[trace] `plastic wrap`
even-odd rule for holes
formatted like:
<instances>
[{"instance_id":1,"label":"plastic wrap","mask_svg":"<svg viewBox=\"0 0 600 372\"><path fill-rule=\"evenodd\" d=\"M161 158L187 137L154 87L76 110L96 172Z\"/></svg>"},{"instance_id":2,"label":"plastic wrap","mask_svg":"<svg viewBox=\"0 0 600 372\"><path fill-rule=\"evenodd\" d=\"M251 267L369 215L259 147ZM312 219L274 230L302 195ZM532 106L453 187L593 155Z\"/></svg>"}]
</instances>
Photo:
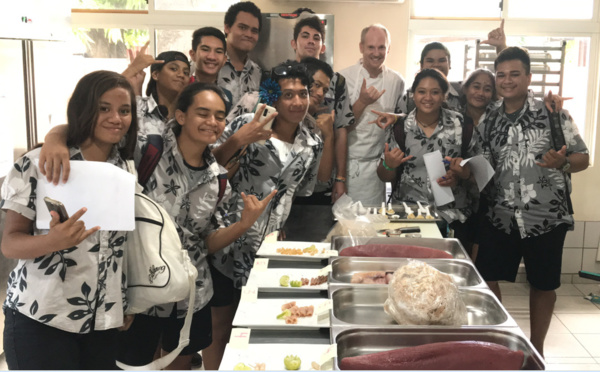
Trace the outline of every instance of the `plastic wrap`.
<instances>
[{"instance_id":1,"label":"plastic wrap","mask_svg":"<svg viewBox=\"0 0 600 372\"><path fill-rule=\"evenodd\" d=\"M396 270L388 286L388 298L384 305L384 310L400 324L405 325L451 325L455 326L466 325L468 322L466 306L460 296L459 292L450 275L443 273L424 262L412 261L410 263Z\"/></svg>"},{"instance_id":2,"label":"plastic wrap","mask_svg":"<svg viewBox=\"0 0 600 372\"><path fill-rule=\"evenodd\" d=\"M372 223L381 222L388 222L386 216L368 214L368 209L364 207L360 201L355 202L347 195L343 194L332 207L332 211L338 223L327 237L326 241L330 241L331 236L337 235L353 237L372 237L377 236L377 232Z\"/></svg>"}]
</instances>

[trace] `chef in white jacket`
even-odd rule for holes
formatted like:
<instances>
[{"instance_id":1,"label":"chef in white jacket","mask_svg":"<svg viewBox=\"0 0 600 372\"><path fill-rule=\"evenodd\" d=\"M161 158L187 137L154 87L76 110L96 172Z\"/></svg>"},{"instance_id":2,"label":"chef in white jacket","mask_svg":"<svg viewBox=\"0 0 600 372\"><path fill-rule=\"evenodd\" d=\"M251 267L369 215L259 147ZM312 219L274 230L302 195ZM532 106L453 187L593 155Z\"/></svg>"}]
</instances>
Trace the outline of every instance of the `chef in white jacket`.
<instances>
[{"instance_id":1,"label":"chef in white jacket","mask_svg":"<svg viewBox=\"0 0 600 372\"><path fill-rule=\"evenodd\" d=\"M384 64L390 48L390 33L382 24L374 24L363 29L361 33L360 50L363 57L358 63L345 69L340 72L346 80L356 120L354 125L348 128L348 148L347 183L348 195L355 201L361 201L364 206L380 206L385 200L385 185L377 176L377 166L384 148L385 138L385 131L376 125L369 123L378 117L370 111L375 110L383 112L397 112L404 90L404 79L399 73L388 68Z\"/></svg>"}]
</instances>

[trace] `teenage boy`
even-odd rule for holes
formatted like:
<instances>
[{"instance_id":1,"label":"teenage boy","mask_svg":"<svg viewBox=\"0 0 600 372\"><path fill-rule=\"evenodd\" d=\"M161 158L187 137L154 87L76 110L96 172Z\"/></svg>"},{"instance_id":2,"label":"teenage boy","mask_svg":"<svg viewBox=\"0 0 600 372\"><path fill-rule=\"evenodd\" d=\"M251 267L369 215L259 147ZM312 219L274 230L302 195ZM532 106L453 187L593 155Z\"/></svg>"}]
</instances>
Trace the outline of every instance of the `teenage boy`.
<instances>
[{"instance_id":1,"label":"teenage boy","mask_svg":"<svg viewBox=\"0 0 600 372\"><path fill-rule=\"evenodd\" d=\"M329 111L335 110L335 178L327 185L316 185L315 194L320 193L327 194L331 188L331 202L335 202L343 194L347 192L345 184L346 180L347 138L347 127L354 124L354 116L348 95L348 91L344 77L335 72L330 82L329 89L326 94L324 102ZM316 16L300 19L295 25L291 45L295 52L295 58L298 62L307 57L319 58L324 53L326 48L324 44L325 30L321 20Z\"/></svg>"},{"instance_id":2,"label":"teenage boy","mask_svg":"<svg viewBox=\"0 0 600 372\"><path fill-rule=\"evenodd\" d=\"M380 206L385 200L385 184L377 175L377 169L385 142L385 130L369 123L378 116L371 111L394 112L398 110L404 90L404 80L400 74L388 68L385 63L390 47L390 33L382 24L375 24L362 29L359 47L362 57L358 63L339 72L346 78L356 123L348 128L348 177L347 181L348 195L355 201L361 201L364 206Z\"/></svg>"},{"instance_id":3,"label":"teenage boy","mask_svg":"<svg viewBox=\"0 0 600 372\"><path fill-rule=\"evenodd\" d=\"M232 191L230 218L238 220L242 192L248 195L268 195L274 189L278 190L268 207L246 234L229 246L228 251L221 254L215 254L212 261L213 271L212 275L215 291L213 299L213 344L202 352L206 369L217 369L230 335L234 315L240 299L241 287L245 285L254 261L256 252L266 235L281 228L286 221L294 195L310 195L316 182L319 164L323 148L323 142L304 122L309 104L309 79L304 65L293 62L276 66L271 73L271 78L279 84L281 95L272 105L278 112L265 117L267 121L273 119L272 130L265 129L261 116L265 107L261 105L255 114L251 113L240 116L227 125L213 152L218 162L226 167L234 163L239 167L230 180ZM258 140L267 140L265 145L257 144Z\"/></svg>"},{"instance_id":4,"label":"teenage boy","mask_svg":"<svg viewBox=\"0 0 600 372\"><path fill-rule=\"evenodd\" d=\"M231 92L233 97L233 102L238 102L244 93L254 91L258 91L261 80L262 70L256 63L249 59L249 54L257 44L262 24L261 11L253 2L249 1L235 3L228 10L225 15L224 24L225 35L227 36L227 61L219 73L218 84L221 88L225 88Z\"/></svg>"},{"instance_id":5,"label":"teenage boy","mask_svg":"<svg viewBox=\"0 0 600 372\"><path fill-rule=\"evenodd\" d=\"M488 109L485 118L478 128L482 149L495 170L486 220L482 223L479 250L476 261L476 266L492 291L501 299L499 280L515 281L521 258L524 259L530 290L530 319L532 343L542 356L544 342L550 323L556 299L555 291L560 285L562 253L566 230L573 230L574 222L569 206L571 185L569 174L586 170L589 163L588 150L568 112L562 109L558 114L561 127L553 131L549 112L542 101L534 98L533 92L527 91L532 79L530 58L527 50L517 47L510 47L503 50L495 61L497 93L504 99Z\"/></svg>"}]
</instances>

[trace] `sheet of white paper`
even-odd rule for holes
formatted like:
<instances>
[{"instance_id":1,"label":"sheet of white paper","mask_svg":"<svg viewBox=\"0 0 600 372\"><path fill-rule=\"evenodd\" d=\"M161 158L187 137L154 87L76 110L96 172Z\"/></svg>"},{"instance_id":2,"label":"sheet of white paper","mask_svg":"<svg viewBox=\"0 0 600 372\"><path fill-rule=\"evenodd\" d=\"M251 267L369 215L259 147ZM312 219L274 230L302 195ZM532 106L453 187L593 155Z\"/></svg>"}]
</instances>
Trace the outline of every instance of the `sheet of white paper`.
<instances>
[{"instance_id":1,"label":"sheet of white paper","mask_svg":"<svg viewBox=\"0 0 600 372\"><path fill-rule=\"evenodd\" d=\"M463 160L460 164L462 166L467 163L470 163L471 171L474 176L478 186L480 193L494 175L494 170L487 160L483 155L478 155L468 159Z\"/></svg>"},{"instance_id":2,"label":"sheet of white paper","mask_svg":"<svg viewBox=\"0 0 600 372\"><path fill-rule=\"evenodd\" d=\"M445 175L446 171L443 162L442 156L439 150L431 153L428 153L423 156L429 179L430 179L432 190L435 200L437 206L441 206L449 203L455 200L452 191L450 187L442 187L437 183L437 179Z\"/></svg>"},{"instance_id":3,"label":"sheet of white paper","mask_svg":"<svg viewBox=\"0 0 600 372\"><path fill-rule=\"evenodd\" d=\"M81 218L88 229L99 225L102 230L125 231L132 231L135 225L134 206L135 180L134 175L109 163L89 161L70 161L71 170L67 184L60 182L58 186L47 182L46 177L38 178L36 205L36 225L38 229L48 229L51 218L43 198L47 196L63 203L70 217L84 206L88 210Z\"/></svg>"}]
</instances>

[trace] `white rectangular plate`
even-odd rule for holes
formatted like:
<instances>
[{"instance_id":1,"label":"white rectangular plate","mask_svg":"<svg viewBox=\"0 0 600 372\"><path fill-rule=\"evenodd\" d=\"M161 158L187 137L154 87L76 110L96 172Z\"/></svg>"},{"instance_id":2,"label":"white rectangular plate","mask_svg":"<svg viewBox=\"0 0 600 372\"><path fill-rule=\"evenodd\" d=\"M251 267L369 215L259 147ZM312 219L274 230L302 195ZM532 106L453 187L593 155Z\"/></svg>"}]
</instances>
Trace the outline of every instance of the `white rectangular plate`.
<instances>
[{"instance_id":1,"label":"white rectangular plate","mask_svg":"<svg viewBox=\"0 0 600 372\"><path fill-rule=\"evenodd\" d=\"M249 344L247 350L234 349L227 344L219 370L222 371L231 371L239 363L243 363L251 367L258 363L265 363L265 370L274 370L285 371L284 358L288 355L297 355L301 360L301 364L300 371L314 370L312 367L312 362L319 363L322 354L326 352L330 345L308 344Z\"/></svg>"},{"instance_id":2,"label":"white rectangular plate","mask_svg":"<svg viewBox=\"0 0 600 372\"><path fill-rule=\"evenodd\" d=\"M258 287L259 291L264 292L312 292L316 291L327 290L328 286L327 282L319 285L314 286L308 285L300 287L284 287L280 286L280 278L285 275L290 276L290 281L297 280L304 278L310 279L318 277L321 270L319 269L301 269L280 268L276 269L268 269L264 271L251 270L247 283L248 286L253 286ZM324 274L328 277L328 273Z\"/></svg>"},{"instance_id":3,"label":"white rectangular plate","mask_svg":"<svg viewBox=\"0 0 600 372\"><path fill-rule=\"evenodd\" d=\"M330 321L329 317L319 319L317 315L317 310L320 304L331 300L320 298L316 299L259 299L254 302L240 302L233 321L233 326L255 329L278 329L282 330L301 329L307 329L330 328ZM296 301L296 305L300 307L313 305L315 311L311 317L298 317L298 324L285 324L285 319L277 319L277 315L282 313L281 306L292 301Z\"/></svg>"},{"instance_id":4,"label":"white rectangular plate","mask_svg":"<svg viewBox=\"0 0 600 372\"><path fill-rule=\"evenodd\" d=\"M331 248L331 243L311 242L287 241L278 241L276 242L265 242L262 244L257 252L257 256L267 257L271 259L281 260L302 261L313 261L318 260L327 259L331 256L328 252ZM312 244L318 249L318 253L312 256L307 253L300 255L290 255L282 254L277 252L278 248L297 248L302 249L310 247ZM324 249L326 253L321 253Z\"/></svg>"}]
</instances>

